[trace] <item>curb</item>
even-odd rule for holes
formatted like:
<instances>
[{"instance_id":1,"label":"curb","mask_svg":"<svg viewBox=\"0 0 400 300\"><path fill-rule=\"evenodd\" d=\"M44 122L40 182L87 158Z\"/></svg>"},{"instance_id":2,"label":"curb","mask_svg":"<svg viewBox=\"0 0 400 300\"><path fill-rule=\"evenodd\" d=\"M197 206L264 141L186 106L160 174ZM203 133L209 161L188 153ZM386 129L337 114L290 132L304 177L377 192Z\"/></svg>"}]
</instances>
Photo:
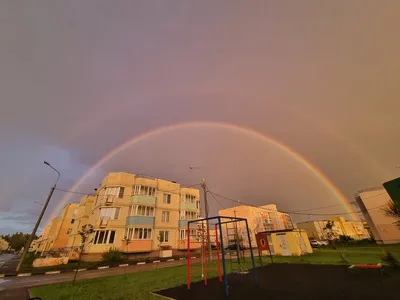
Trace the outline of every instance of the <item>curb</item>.
<instances>
[{"instance_id":1,"label":"curb","mask_svg":"<svg viewBox=\"0 0 400 300\"><path fill-rule=\"evenodd\" d=\"M57 274L61 273L61 271L49 271L44 274L47 275Z\"/></svg>"},{"instance_id":2,"label":"curb","mask_svg":"<svg viewBox=\"0 0 400 300\"><path fill-rule=\"evenodd\" d=\"M147 263L155 263L170 262L178 260L179 259L165 259L161 260L157 260L150 262L137 262L129 264L129 263L117 265L105 266L92 267L79 269L67 269L42 272L20 273L19 274L15 273L4 274L0 274L0 278L9 277L26 277L40 275L54 275L62 273L64 273L77 272L75 271L81 272L89 270L98 270L119 267L124 267L140 265L144 265ZM188 258L184 257L180 257L179 260L185 260ZM196 257L191 257L191 259L194 259L198 257Z\"/></svg>"}]
</instances>

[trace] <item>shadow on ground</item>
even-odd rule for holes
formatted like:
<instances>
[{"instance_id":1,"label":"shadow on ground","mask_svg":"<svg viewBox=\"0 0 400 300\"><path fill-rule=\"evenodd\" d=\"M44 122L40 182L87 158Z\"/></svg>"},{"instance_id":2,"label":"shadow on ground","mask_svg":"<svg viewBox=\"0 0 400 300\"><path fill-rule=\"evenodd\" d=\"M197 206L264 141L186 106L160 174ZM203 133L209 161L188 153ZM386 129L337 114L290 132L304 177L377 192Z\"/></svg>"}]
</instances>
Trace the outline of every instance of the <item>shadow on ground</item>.
<instances>
[{"instance_id":1,"label":"shadow on ground","mask_svg":"<svg viewBox=\"0 0 400 300\"><path fill-rule=\"evenodd\" d=\"M400 272L392 269L385 269L383 276L377 269L357 270L353 276L346 266L290 264L274 264L262 268L258 268L259 286L255 287L253 274L244 275L232 274L228 276L230 299L279 299L305 299L309 300L320 299L399 299L398 288L400 281ZM204 300L225 299L223 284L216 279L211 279L206 287L203 282L193 283L189 292L186 285L155 292L158 294L179 300Z\"/></svg>"},{"instance_id":2,"label":"shadow on ground","mask_svg":"<svg viewBox=\"0 0 400 300\"><path fill-rule=\"evenodd\" d=\"M9 289L1 291L0 292L0 299L3 300L28 300L29 298L29 293L27 288L21 288L17 289L13 289L9 290Z\"/></svg>"}]
</instances>

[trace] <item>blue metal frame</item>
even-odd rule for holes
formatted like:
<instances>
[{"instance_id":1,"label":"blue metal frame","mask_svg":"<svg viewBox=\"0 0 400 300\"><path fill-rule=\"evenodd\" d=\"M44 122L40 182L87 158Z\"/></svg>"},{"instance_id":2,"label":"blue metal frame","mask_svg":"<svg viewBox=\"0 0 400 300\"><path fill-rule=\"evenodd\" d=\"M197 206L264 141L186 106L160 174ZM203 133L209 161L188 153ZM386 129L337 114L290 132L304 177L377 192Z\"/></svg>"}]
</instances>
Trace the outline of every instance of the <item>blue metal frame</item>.
<instances>
[{"instance_id":1,"label":"blue metal frame","mask_svg":"<svg viewBox=\"0 0 400 300\"><path fill-rule=\"evenodd\" d=\"M236 222L240 222L244 221L246 226L247 235L249 243L251 257L252 261L252 265L253 269L252 268L253 275L256 285L259 285L258 274L256 268L252 245L251 244L250 234L247 219L243 218L234 217L220 216L215 216L217 217L212 217L194 220L188 221L188 228L190 225L190 223L196 223L204 221L214 220L218 220L217 224L219 228L222 260L223 271L224 285L225 293L228 298L229 294L229 290L227 274L226 269L225 255L225 251L223 241L223 237L222 224L226 224ZM222 222L220 221L224 219L228 219L229 221Z\"/></svg>"}]
</instances>

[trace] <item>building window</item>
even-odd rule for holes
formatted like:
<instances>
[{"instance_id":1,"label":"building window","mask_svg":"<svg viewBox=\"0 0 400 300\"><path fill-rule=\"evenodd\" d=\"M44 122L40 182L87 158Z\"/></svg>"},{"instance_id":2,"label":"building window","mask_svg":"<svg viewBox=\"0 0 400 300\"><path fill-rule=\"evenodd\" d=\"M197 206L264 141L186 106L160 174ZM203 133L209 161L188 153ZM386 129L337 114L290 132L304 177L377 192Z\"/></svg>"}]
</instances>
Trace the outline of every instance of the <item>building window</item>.
<instances>
[{"instance_id":1,"label":"building window","mask_svg":"<svg viewBox=\"0 0 400 300\"><path fill-rule=\"evenodd\" d=\"M154 215L154 207L141 205L134 205L131 207L131 211L130 215L135 216L149 216L153 217Z\"/></svg>"},{"instance_id":2,"label":"building window","mask_svg":"<svg viewBox=\"0 0 400 300\"><path fill-rule=\"evenodd\" d=\"M185 202L188 203L194 203L196 199L196 196L192 195L190 195L186 194L185 197Z\"/></svg>"},{"instance_id":3,"label":"building window","mask_svg":"<svg viewBox=\"0 0 400 300\"><path fill-rule=\"evenodd\" d=\"M152 229L150 228L129 228L127 231L127 238L130 240L151 240L152 238Z\"/></svg>"},{"instance_id":4,"label":"building window","mask_svg":"<svg viewBox=\"0 0 400 300\"><path fill-rule=\"evenodd\" d=\"M115 231L111 231L110 234L109 242L107 243L112 244L114 243L115 235Z\"/></svg>"},{"instance_id":5,"label":"building window","mask_svg":"<svg viewBox=\"0 0 400 300\"><path fill-rule=\"evenodd\" d=\"M124 187L120 187L118 196L119 198L123 198L124 194L124 193L125 188Z\"/></svg>"},{"instance_id":6,"label":"building window","mask_svg":"<svg viewBox=\"0 0 400 300\"><path fill-rule=\"evenodd\" d=\"M74 224L75 220L76 219L71 219L71 224Z\"/></svg>"},{"instance_id":7,"label":"building window","mask_svg":"<svg viewBox=\"0 0 400 300\"><path fill-rule=\"evenodd\" d=\"M160 231L159 234L159 240L161 243L165 243L168 242L169 238L169 231Z\"/></svg>"},{"instance_id":8,"label":"building window","mask_svg":"<svg viewBox=\"0 0 400 300\"><path fill-rule=\"evenodd\" d=\"M200 209L200 201L196 201L196 209Z\"/></svg>"},{"instance_id":9,"label":"building window","mask_svg":"<svg viewBox=\"0 0 400 300\"><path fill-rule=\"evenodd\" d=\"M140 185L135 185L134 188L134 195L154 196L155 196L156 189L152 187Z\"/></svg>"},{"instance_id":10,"label":"building window","mask_svg":"<svg viewBox=\"0 0 400 300\"><path fill-rule=\"evenodd\" d=\"M162 222L170 222L170 212L168 211L162 211Z\"/></svg>"},{"instance_id":11,"label":"building window","mask_svg":"<svg viewBox=\"0 0 400 300\"><path fill-rule=\"evenodd\" d=\"M187 211L185 213L185 219L188 220L195 220L197 217L197 212Z\"/></svg>"},{"instance_id":12,"label":"building window","mask_svg":"<svg viewBox=\"0 0 400 300\"><path fill-rule=\"evenodd\" d=\"M70 234L72 232L72 228L68 228L67 233L68 234Z\"/></svg>"},{"instance_id":13,"label":"building window","mask_svg":"<svg viewBox=\"0 0 400 300\"><path fill-rule=\"evenodd\" d=\"M93 244L112 244L114 243L115 235L115 231L111 230L113 231L105 230L107 231L97 231L96 230L94 239Z\"/></svg>"},{"instance_id":14,"label":"building window","mask_svg":"<svg viewBox=\"0 0 400 300\"><path fill-rule=\"evenodd\" d=\"M114 196L119 198L123 198L124 192L125 187L121 187L117 186L118 187L106 187L105 190L105 196Z\"/></svg>"},{"instance_id":15,"label":"building window","mask_svg":"<svg viewBox=\"0 0 400 300\"><path fill-rule=\"evenodd\" d=\"M171 194L168 194L164 193L163 202L169 204L171 204Z\"/></svg>"},{"instance_id":16,"label":"building window","mask_svg":"<svg viewBox=\"0 0 400 300\"><path fill-rule=\"evenodd\" d=\"M101 208L100 209L100 218L103 219L119 219L120 207L103 207Z\"/></svg>"}]
</instances>

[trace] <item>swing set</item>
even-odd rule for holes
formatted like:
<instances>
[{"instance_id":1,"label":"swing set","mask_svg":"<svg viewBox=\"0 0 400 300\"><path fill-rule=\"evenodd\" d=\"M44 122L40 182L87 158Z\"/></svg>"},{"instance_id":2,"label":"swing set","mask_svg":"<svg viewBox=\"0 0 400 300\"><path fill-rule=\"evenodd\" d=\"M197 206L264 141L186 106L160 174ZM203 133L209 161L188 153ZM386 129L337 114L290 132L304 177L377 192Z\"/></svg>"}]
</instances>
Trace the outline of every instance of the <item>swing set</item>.
<instances>
[{"instance_id":1,"label":"swing set","mask_svg":"<svg viewBox=\"0 0 400 300\"><path fill-rule=\"evenodd\" d=\"M201 266L201 276L204 282L207 287L209 271L217 271L218 280L223 283L225 295L229 297L228 273L234 273L244 275L251 272L254 278L255 285L258 285L258 278L247 219L235 217L219 216L188 221L187 228L187 289L191 290L192 275L200 272L196 266ZM201 250L201 261L199 265L197 258L193 257L191 252ZM251 271L247 270L246 258L250 255L251 261ZM249 251L245 250L245 240L247 240L246 245ZM243 231L239 236L239 229ZM227 270L230 265L230 272Z\"/></svg>"}]
</instances>

